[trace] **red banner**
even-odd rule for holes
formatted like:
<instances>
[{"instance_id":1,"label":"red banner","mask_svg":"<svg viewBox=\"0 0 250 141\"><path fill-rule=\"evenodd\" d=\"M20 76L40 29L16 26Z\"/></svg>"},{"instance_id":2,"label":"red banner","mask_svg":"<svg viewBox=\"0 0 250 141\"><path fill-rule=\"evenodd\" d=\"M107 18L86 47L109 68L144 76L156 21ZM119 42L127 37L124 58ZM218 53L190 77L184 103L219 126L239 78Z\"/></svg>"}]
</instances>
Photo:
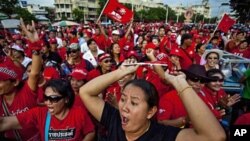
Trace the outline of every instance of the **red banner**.
<instances>
[{"instance_id":1,"label":"red banner","mask_svg":"<svg viewBox=\"0 0 250 141\"><path fill-rule=\"evenodd\" d=\"M230 15L224 14L223 18L222 19L218 25L218 29L226 33L227 31L228 33L228 31L232 25L234 25L236 21L229 16Z\"/></svg>"},{"instance_id":2,"label":"red banner","mask_svg":"<svg viewBox=\"0 0 250 141\"><path fill-rule=\"evenodd\" d=\"M109 0L107 5L104 10L103 13L109 17L110 18L118 22L122 23L126 23L130 22L133 17L133 11L132 11L116 0Z\"/></svg>"}]
</instances>

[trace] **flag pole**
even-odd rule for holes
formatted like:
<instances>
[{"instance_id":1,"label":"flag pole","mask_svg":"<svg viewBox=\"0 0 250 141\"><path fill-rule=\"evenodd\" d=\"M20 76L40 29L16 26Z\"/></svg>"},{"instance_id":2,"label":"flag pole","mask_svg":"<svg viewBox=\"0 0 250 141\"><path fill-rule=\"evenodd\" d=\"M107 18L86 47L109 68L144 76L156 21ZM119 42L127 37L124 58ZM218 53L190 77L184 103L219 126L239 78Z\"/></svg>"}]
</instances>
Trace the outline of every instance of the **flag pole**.
<instances>
[{"instance_id":1,"label":"flag pole","mask_svg":"<svg viewBox=\"0 0 250 141\"><path fill-rule=\"evenodd\" d=\"M208 44L214 35L217 30L219 25L221 21L225 15L225 12L222 17L216 27L212 34L212 36L210 36L209 40L205 43Z\"/></svg>"},{"instance_id":2,"label":"flag pole","mask_svg":"<svg viewBox=\"0 0 250 141\"><path fill-rule=\"evenodd\" d=\"M99 21L103 13L103 12L110 0L107 0L107 1L102 10L97 20L98 21Z\"/></svg>"}]
</instances>

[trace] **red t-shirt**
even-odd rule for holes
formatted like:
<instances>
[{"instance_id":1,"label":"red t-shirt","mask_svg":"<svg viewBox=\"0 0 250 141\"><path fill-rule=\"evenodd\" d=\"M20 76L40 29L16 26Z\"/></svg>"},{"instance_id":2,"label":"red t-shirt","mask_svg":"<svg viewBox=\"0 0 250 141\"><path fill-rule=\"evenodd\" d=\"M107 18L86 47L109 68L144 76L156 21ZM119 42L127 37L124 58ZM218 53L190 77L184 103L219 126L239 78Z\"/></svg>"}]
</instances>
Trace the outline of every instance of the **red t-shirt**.
<instances>
[{"instance_id":1,"label":"red t-shirt","mask_svg":"<svg viewBox=\"0 0 250 141\"><path fill-rule=\"evenodd\" d=\"M66 47L62 47L58 49L58 53L64 62L65 59L66 61L66 51L67 51Z\"/></svg>"},{"instance_id":2,"label":"red t-shirt","mask_svg":"<svg viewBox=\"0 0 250 141\"><path fill-rule=\"evenodd\" d=\"M194 61L197 63L195 64L200 64L201 60L201 56L199 54L195 53L194 56Z\"/></svg>"},{"instance_id":3,"label":"red t-shirt","mask_svg":"<svg viewBox=\"0 0 250 141\"><path fill-rule=\"evenodd\" d=\"M89 81L101 75L101 74L100 70L96 68L96 69L93 70L89 72L87 76L87 80Z\"/></svg>"},{"instance_id":4,"label":"red t-shirt","mask_svg":"<svg viewBox=\"0 0 250 141\"><path fill-rule=\"evenodd\" d=\"M158 116L157 115L158 120L163 120L176 119L180 117L187 116L187 113L185 108L181 100L178 95L177 91L175 90L173 90L163 95L160 99L159 105Z\"/></svg>"},{"instance_id":5,"label":"red t-shirt","mask_svg":"<svg viewBox=\"0 0 250 141\"><path fill-rule=\"evenodd\" d=\"M152 83L156 88L158 92L159 97L160 97L166 93L170 90L171 86L165 84L161 78L160 78L158 74L156 74L153 70L149 69L148 70L147 74L146 72L145 80L146 80Z\"/></svg>"},{"instance_id":6,"label":"red t-shirt","mask_svg":"<svg viewBox=\"0 0 250 141\"><path fill-rule=\"evenodd\" d=\"M213 105L213 103L211 101L211 97L202 91L201 90L198 94L199 96L208 107L210 109L217 119L220 119L218 120L222 119L222 117L219 111L219 109L216 109L215 105Z\"/></svg>"},{"instance_id":7,"label":"red t-shirt","mask_svg":"<svg viewBox=\"0 0 250 141\"><path fill-rule=\"evenodd\" d=\"M78 107L72 107L69 111L68 115L62 120L58 120L56 117L52 116L51 117L50 127L48 135L49 135L49 140L72 140L79 141L83 139L85 135L89 133L94 131L94 125L86 121L86 113L82 108ZM27 128L25 127L30 126L36 127L39 129L40 137L41 135L41 140L45 141L45 127L47 112L48 111L47 107L37 107L17 116L17 118L20 124L23 128Z\"/></svg>"},{"instance_id":8,"label":"red t-shirt","mask_svg":"<svg viewBox=\"0 0 250 141\"><path fill-rule=\"evenodd\" d=\"M234 124L235 125L250 125L250 113L245 113L247 114L244 114L239 117L238 118Z\"/></svg>"},{"instance_id":9,"label":"red t-shirt","mask_svg":"<svg viewBox=\"0 0 250 141\"><path fill-rule=\"evenodd\" d=\"M234 54L245 58L250 59L250 50L249 49L241 50L240 51L237 47L237 49L235 49L231 52Z\"/></svg>"},{"instance_id":10,"label":"red t-shirt","mask_svg":"<svg viewBox=\"0 0 250 141\"><path fill-rule=\"evenodd\" d=\"M29 87L27 82L25 82L24 86L18 91L17 91L13 101L11 105L8 105L7 102L5 102L11 115L18 115L27 111L36 106L37 106L37 96ZM17 131L19 132L21 137L23 140L27 140L34 137L38 132L39 131L35 129L37 128L31 127L27 127L29 128L24 128ZM15 139L15 136L13 130L5 132L5 137L12 139ZM3 116L8 116L4 113L2 105L2 100L3 96L1 96L0 99L0 105L1 103L0 110L0 115Z\"/></svg>"},{"instance_id":11,"label":"red t-shirt","mask_svg":"<svg viewBox=\"0 0 250 141\"><path fill-rule=\"evenodd\" d=\"M96 35L92 35L94 36L92 37L95 41L98 46L101 50L105 50L106 46L106 39L104 35L102 34L98 35L94 34Z\"/></svg>"},{"instance_id":12,"label":"red t-shirt","mask_svg":"<svg viewBox=\"0 0 250 141\"><path fill-rule=\"evenodd\" d=\"M167 53L165 47L166 49L166 45L167 46L169 41L167 36L164 36L161 40L159 46L159 47L161 51L162 52Z\"/></svg>"},{"instance_id":13,"label":"red t-shirt","mask_svg":"<svg viewBox=\"0 0 250 141\"><path fill-rule=\"evenodd\" d=\"M189 66L193 64L192 59L192 57L190 53L192 53L188 51L190 50L186 50L186 52L184 49L180 48L180 52L182 56L181 55L180 64L182 69L188 69L189 67Z\"/></svg>"}]
</instances>

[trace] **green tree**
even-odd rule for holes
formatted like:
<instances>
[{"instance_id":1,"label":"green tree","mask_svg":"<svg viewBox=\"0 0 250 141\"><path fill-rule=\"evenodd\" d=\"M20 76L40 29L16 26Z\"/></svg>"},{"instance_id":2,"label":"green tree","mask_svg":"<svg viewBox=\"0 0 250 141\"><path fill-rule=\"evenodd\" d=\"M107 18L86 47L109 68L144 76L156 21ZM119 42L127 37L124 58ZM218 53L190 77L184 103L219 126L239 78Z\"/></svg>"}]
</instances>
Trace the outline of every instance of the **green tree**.
<instances>
[{"instance_id":1,"label":"green tree","mask_svg":"<svg viewBox=\"0 0 250 141\"><path fill-rule=\"evenodd\" d=\"M78 22L83 22L84 20L84 11L77 8L72 11L73 17L74 20Z\"/></svg>"},{"instance_id":2,"label":"green tree","mask_svg":"<svg viewBox=\"0 0 250 141\"><path fill-rule=\"evenodd\" d=\"M50 19L51 23L52 22L54 21L56 17L54 8L45 7L45 10L49 13L45 16Z\"/></svg>"},{"instance_id":3,"label":"green tree","mask_svg":"<svg viewBox=\"0 0 250 141\"><path fill-rule=\"evenodd\" d=\"M237 20L244 23L249 21L250 19L250 1L248 0L230 0L230 5L232 9L232 12L236 12L235 16L239 19Z\"/></svg>"},{"instance_id":4,"label":"green tree","mask_svg":"<svg viewBox=\"0 0 250 141\"><path fill-rule=\"evenodd\" d=\"M0 12L1 12L5 14L9 17L11 17L11 15L15 13L16 12L14 12L16 7L18 7L18 0L0 0Z\"/></svg>"},{"instance_id":5,"label":"green tree","mask_svg":"<svg viewBox=\"0 0 250 141\"><path fill-rule=\"evenodd\" d=\"M16 7L14 10L14 13L18 14L17 15L16 19L17 18L18 18L22 17L25 22L30 22L31 20L36 21L37 21L37 20L34 15L33 15L26 9L20 7Z\"/></svg>"}]
</instances>

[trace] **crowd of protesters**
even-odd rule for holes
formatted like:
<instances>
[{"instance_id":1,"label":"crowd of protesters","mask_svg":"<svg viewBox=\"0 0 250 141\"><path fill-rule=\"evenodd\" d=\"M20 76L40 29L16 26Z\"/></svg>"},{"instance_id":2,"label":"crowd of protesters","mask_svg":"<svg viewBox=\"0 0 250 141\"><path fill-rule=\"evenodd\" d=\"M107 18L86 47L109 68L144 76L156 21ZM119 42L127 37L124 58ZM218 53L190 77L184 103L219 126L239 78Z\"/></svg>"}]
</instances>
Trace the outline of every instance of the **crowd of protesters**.
<instances>
[{"instance_id":1,"label":"crowd of protesters","mask_svg":"<svg viewBox=\"0 0 250 141\"><path fill-rule=\"evenodd\" d=\"M126 25L116 23L106 26L101 25L101 22L85 24L79 26L50 28L33 23L25 25L21 18L19 33L11 33L6 30L1 30L0 35L0 132L1 140L18 140L41 141L56 140L113 141L117 140L122 141L143 141L147 140L154 141L178 141L206 141L217 141L230 140L227 136L229 132L222 121L234 104L244 101L244 110L238 115L236 121L229 121L230 124L250 124L249 108L250 90L250 69L246 70L239 81L245 85L242 94L227 94L222 88L225 76L221 70L220 61L225 51L250 60L249 32L231 28L227 34L212 28L203 28L199 26L190 27L183 24L145 23L131 22Z\"/></svg>"}]
</instances>

